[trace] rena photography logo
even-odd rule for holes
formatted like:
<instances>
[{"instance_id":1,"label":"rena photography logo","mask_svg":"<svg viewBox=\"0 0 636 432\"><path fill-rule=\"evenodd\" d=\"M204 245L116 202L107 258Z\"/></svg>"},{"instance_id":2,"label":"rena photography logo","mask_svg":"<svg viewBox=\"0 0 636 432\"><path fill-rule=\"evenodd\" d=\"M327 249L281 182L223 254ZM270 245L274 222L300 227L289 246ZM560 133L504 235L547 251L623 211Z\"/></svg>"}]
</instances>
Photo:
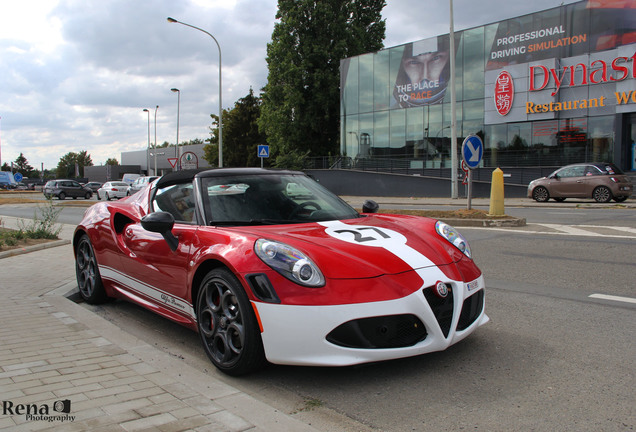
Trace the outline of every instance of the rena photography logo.
<instances>
[{"instance_id":1,"label":"rena photography logo","mask_svg":"<svg viewBox=\"0 0 636 432\"><path fill-rule=\"evenodd\" d=\"M76 416L70 415L71 409L71 401L68 399L54 401L52 404L28 404L16 403L12 401L2 401L2 414L6 416L24 416L26 421L64 422L73 422Z\"/></svg>"}]
</instances>

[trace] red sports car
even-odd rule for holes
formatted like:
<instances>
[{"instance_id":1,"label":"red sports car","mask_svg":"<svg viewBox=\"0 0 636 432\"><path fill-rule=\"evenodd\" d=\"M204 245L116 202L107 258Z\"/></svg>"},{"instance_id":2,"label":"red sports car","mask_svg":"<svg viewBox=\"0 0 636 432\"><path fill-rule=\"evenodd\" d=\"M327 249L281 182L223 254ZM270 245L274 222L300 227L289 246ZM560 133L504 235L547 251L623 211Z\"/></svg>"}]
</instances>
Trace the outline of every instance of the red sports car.
<instances>
[{"instance_id":1,"label":"red sports car","mask_svg":"<svg viewBox=\"0 0 636 432\"><path fill-rule=\"evenodd\" d=\"M205 352L217 368L234 376L254 371L267 363L298 365L347 365L405 357L443 350L461 340L489 320L484 311L484 277L473 261L468 243L457 231L443 222L421 217L371 213L378 208L372 203L360 213L301 172L249 169L181 171L163 176L133 196L116 202L101 202L89 208L74 234L77 280L81 296L89 303L101 303L112 297L131 301L199 332Z\"/></svg>"}]
</instances>

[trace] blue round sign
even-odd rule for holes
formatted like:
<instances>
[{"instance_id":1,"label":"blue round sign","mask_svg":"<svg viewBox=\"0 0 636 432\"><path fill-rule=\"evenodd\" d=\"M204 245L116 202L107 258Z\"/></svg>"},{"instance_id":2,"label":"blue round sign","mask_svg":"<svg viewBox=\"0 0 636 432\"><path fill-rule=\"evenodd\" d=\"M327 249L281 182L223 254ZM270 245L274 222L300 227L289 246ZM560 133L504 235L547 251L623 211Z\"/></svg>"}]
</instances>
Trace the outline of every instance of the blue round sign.
<instances>
[{"instance_id":1,"label":"blue round sign","mask_svg":"<svg viewBox=\"0 0 636 432\"><path fill-rule=\"evenodd\" d=\"M469 135L464 139L462 146L462 156L464 161L466 165L469 169L473 169L477 167L481 161L483 156L483 144L481 139L476 135Z\"/></svg>"},{"instance_id":2,"label":"blue round sign","mask_svg":"<svg viewBox=\"0 0 636 432\"><path fill-rule=\"evenodd\" d=\"M23 175L20 173L18 172L14 174L14 178L16 182L21 182L23 179Z\"/></svg>"}]
</instances>

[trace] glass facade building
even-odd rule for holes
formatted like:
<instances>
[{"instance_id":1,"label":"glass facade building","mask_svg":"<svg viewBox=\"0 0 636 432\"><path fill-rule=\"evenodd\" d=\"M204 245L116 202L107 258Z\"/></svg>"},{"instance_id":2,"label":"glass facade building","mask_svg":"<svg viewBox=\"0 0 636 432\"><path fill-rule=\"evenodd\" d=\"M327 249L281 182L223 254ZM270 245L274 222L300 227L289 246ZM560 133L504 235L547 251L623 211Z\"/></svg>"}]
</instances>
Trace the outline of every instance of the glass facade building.
<instances>
[{"instance_id":1,"label":"glass facade building","mask_svg":"<svg viewBox=\"0 0 636 432\"><path fill-rule=\"evenodd\" d=\"M455 54L450 52L449 35L443 35L341 60L341 152L358 164L385 160L398 161L410 168L450 168L451 126L450 56L455 55L456 129L459 150L465 136L478 134L485 145L481 167L559 166L574 162L612 161L625 170L636 170L636 0L587 0L455 33Z\"/></svg>"}]
</instances>

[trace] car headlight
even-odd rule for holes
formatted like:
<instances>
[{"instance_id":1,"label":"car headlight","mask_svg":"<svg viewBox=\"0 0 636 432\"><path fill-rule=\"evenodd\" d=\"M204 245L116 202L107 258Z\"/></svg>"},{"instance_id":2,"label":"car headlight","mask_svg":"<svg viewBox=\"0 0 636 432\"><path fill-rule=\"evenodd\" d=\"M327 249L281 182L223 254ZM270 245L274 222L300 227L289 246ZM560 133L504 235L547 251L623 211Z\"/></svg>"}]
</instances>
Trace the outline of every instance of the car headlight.
<instances>
[{"instance_id":1,"label":"car headlight","mask_svg":"<svg viewBox=\"0 0 636 432\"><path fill-rule=\"evenodd\" d=\"M451 226L441 221L437 221L435 226L437 233L448 241L467 256L467 257L471 258L471 251L468 243L464 237Z\"/></svg>"},{"instance_id":2,"label":"car headlight","mask_svg":"<svg viewBox=\"0 0 636 432\"><path fill-rule=\"evenodd\" d=\"M255 244L255 251L258 257L269 266L290 280L301 285L312 287L319 287L324 285L325 280L320 270L308 257L298 250L286 244L280 242L264 239L258 239Z\"/></svg>"}]
</instances>

